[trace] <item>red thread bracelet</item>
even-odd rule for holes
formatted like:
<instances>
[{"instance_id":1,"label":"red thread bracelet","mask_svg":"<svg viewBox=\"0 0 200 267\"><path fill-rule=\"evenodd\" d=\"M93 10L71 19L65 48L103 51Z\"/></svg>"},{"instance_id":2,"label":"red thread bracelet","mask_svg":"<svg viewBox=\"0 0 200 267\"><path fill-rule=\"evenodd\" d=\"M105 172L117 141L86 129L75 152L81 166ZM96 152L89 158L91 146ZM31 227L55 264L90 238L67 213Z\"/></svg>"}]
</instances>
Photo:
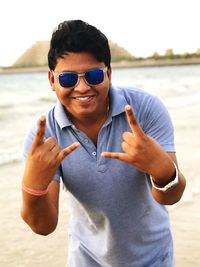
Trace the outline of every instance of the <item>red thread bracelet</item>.
<instances>
[{"instance_id":1,"label":"red thread bracelet","mask_svg":"<svg viewBox=\"0 0 200 267\"><path fill-rule=\"evenodd\" d=\"M23 184L22 185L22 190L27 193L31 195L38 196L42 196L47 194L48 192L48 188L44 190L35 190L28 187Z\"/></svg>"}]
</instances>

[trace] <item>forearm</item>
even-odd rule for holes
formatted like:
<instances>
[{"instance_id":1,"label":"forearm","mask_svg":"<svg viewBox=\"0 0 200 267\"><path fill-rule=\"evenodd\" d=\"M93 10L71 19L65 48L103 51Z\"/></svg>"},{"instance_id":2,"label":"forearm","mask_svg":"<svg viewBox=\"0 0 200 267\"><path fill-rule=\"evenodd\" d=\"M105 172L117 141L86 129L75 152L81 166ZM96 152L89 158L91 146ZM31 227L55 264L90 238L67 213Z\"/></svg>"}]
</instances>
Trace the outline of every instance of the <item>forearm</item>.
<instances>
[{"instance_id":1,"label":"forearm","mask_svg":"<svg viewBox=\"0 0 200 267\"><path fill-rule=\"evenodd\" d=\"M22 194L22 202L21 215L23 219L30 227L34 232L38 234L45 235L49 234L54 231L57 225L58 217L58 206L57 201L58 200L54 201L57 197L57 192L55 195L55 187L59 187L59 185L56 181L51 183L54 184L49 186L49 190L47 194L42 196L35 196L31 195L28 193L23 191ZM58 190L57 188L56 191Z\"/></svg>"}]
</instances>

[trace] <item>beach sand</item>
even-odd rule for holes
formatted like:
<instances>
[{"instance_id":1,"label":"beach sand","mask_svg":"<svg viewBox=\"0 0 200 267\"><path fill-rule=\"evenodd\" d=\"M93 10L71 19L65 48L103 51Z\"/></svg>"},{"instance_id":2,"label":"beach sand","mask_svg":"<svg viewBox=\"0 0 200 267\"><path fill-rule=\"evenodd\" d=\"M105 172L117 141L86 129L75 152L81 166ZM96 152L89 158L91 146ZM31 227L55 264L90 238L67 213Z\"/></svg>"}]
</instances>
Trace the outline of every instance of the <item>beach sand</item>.
<instances>
[{"instance_id":1,"label":"beach sand","mask_svg":"<svg viewBox=\"0 0 200 267\"><path fill-rule=\"evenodd\" d=\"M13 267L64 267L66 263L67 247L67 224L69 216L67 209L66 196L65 191L61 190L60 209L60 217L57 229L53 234L45 237L34 234L20 217L21 195L21 178L23 170L23 163L14 163L0 166L0 178L1 182L0 207L1 214L0 225L0 237L1 241L0 258L0 266ZM200 247L200 229L199 225L200 215L199 211L200 203L200 196L199 192L200 184L198 180L200 173L200 166L199 162L200 156L200 142L199 138L200 134L200 121L199 117L200 111L200 104L182 109L177 110L175 109L170 111L175 126L177 149L177 156L179 160L179 167L185 175L187 179L187 187L181 202L175 206L169 207L169 211L174 239L176 263L175 267L185 267L200 266L200 259L199 255Z\"/></svg>"},{"instance_id":2,"label":"beach sand","mask_svg":"<svg viewBox=\"0 0 200 267\"><path fill-rule=\"evenodd\" d=\"M174 240L174 246L176 262L175 267L194 267L200 266L200 254L199 256L200 248L200 225L199 227L200 215L199 211L200 203L200 196L196 196L191 202L185 203L172 211L170 214L172 229Z\"/></svg>"},{"instance_id":3,"label":"beach sand","mask_svg":"<svg viewBox=\"0 0 200 267\"><path fill-rule=\"evenodd\" d=\"M194 267L200 266L200 228L199 224L200 220L200 214L199 210L200 204L200 147L200 102L183 109L173 110L171 111L172 117L175 127L175 132L177 152L177 157L179 162L179 166L186 178L187 183L185 191L181 201L173 207L173 206L169 208L173 236L174 238L174 245L176 262L175 267Z\"/></svg>"}]
</instances>

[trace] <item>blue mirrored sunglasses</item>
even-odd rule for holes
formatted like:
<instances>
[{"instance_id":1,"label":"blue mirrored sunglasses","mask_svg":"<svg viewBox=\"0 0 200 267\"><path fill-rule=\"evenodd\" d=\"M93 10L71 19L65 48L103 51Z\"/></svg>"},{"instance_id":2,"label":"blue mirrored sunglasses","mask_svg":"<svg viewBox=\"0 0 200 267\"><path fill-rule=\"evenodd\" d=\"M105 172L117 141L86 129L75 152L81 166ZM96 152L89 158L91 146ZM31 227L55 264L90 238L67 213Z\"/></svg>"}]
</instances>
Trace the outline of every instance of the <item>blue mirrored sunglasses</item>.
<instances>
[{"instance_id":1,"label":"blue mirrored sunglasses","mask_svg":"<svg viewBox=\"0 0 200 267\"><path fill-rule=\"evenodd\" d=\"M107 67L98 69L92 69L85 72L86 73L67 72L59 73L55 73L53 72L56 77L58 78L60 86L69 88L73 88L78 84L79 78L80 77L84 77L85 81L88 85L97 85L103 82L104 80L104 75L107 70Z\"/></svg>"}]
</instances>

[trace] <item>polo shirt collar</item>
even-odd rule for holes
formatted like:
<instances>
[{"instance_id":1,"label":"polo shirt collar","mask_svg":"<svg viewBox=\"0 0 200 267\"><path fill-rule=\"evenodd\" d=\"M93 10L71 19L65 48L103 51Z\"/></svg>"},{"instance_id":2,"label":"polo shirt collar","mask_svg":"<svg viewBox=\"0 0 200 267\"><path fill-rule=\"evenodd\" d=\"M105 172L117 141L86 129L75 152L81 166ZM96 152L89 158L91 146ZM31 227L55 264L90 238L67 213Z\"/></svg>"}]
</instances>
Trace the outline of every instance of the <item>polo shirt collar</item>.
<instances>
[{"instance_id":1,"label":"polo shirt collar","mask_svg":"<svg viewBox=\"0 0 200 267\"><path fill-rule=\"evenodd\" d=\"M124 96L124 95L120 89L113 86L111 86L109 90L110 106L110 116L108 120L108 122L112 120L112 116L113 117L125 112L124 109L127 102ZM68 117L66 112L65 109L62 104L58 101L55 106L55 118L61 129L62 128L72 126L73 124Z\"/></svg>"},{"instance_id":2,"label":"polo shirt collar","mask_svg":"<svg viewBox=\"0 0 200 267\"><path fill-rule=\"evenodd\" d=\"M112 86L111 86L109 91L110 105L110 113L112 117L113 117L125 112L125 106L128 104L126 98L125 98L122 90L120 90L120 88Z\"/></svg>"},{"instance_id":3,"label":"polo shirt collar","mask_svg":"<svg viewBox=\"0 0 200 267\"><path fill-rule=\"evenodd\" d=\"M64 106L58 101L55 106L55 118L61 129L66 128L64 127L72 126L73 124L69 119L65 110Z\"/></svg>"}]
</instances>

